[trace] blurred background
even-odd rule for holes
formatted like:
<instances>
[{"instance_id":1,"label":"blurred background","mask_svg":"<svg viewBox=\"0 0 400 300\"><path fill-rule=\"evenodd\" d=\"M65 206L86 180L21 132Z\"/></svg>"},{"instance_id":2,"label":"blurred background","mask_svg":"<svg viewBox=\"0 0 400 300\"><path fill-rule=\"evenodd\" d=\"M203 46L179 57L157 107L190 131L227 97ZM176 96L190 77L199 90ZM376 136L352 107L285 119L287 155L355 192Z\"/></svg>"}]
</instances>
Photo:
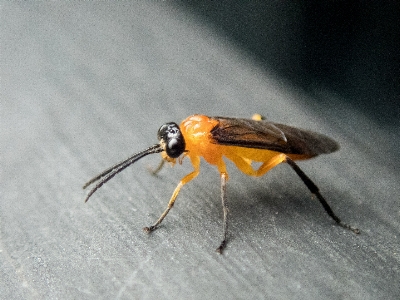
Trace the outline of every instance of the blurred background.
<instances>
[{"instance_id":1,"label":"blurred background","mask_svg":"<svg viewBox=\"0 0 400 300\"><path fill-rule=\"evenodd\" d=\"M382 123L398 123L400 114L400 1L246 1L222 0L220 1L182 1L180 5L200 17L205 22L242 48L247 54L255 57L266 69L276 71L278 75L308 92L314 93L318 89L326 89L346 99L346 101Z\"/></svg>"}]
</instances>

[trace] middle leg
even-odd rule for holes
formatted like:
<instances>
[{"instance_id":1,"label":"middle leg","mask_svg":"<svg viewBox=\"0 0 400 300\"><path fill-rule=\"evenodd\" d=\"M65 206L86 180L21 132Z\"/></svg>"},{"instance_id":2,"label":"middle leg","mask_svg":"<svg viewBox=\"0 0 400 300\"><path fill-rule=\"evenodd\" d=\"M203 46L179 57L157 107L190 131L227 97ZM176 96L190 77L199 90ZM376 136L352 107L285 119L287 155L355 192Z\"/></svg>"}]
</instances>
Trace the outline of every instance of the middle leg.
<instances>
[{"instance_id":1,"label":"middle leg","mask_svg":"<svg viewBox=\"0 0 400 300\"><path fill-rule=\"evenodd\" d=\"M228 213L227 198L226 191L227 173L223 171L220 175L221 179L221 196L223 211L223 239L220 245L216 250L218 253L222 254L222 252L226 246L227 242L228 222Z\"/></svg>"}]
</instances>

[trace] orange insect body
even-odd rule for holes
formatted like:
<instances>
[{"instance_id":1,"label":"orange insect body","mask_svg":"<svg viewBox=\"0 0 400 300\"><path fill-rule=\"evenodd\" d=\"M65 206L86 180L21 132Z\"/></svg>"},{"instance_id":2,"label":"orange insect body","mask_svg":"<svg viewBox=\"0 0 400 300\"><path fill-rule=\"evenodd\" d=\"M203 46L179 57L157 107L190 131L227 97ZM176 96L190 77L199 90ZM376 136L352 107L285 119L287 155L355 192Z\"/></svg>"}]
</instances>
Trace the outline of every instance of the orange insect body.
<instances>
[{"instance_id":1,"label":"orange insect body","mask_svg":"<svg viewBox=\"0 0 400 300\"><path fill-rule=\"evenodd\" d=\"M224 156L234 162L239 169L246 174L252 176L261 176L286 159L280 152L264 149L245 148L245 147L221 145L214 143L210 132L218 125L219 121L204 115L192 115L181 122L180 128L186 143L186 155L191 158L192 162L196 161L196 156L202 156L208 163L216 166L220 172L226 172L226 167L223 158ZM293 154L286 154L293 159L306 159L313 156ZM260 168L258 172L252 168L251 163L254 162L265 162ZM197 165L194 162L195 169Z\"/></svg>"},{"instance_id":2,"label":"orange insect body","mask_svg":"<svg viewBox=\"0 0 400 300\"><path fill-rule=\"evenodd\" d=\"M224 146L219 145L211 143L210 136L210 132L216 125L218 121L210 119L206 116L200 115L194 115L187 118L181 122L180 127L182 134L184 137L186 145L186 155L192 158L196 156L203 156L206 161L211 164L219 166Z\"/></svg>"},{"instance_id":3,"label":"orange insect body","mask_svg":"<svg viewBox=\"0 0 400 300\"><path fill-rule=\"evenodd\" d=\"M223 239L217 251L221 253L227 242L228 210L226 192L226 183L228 179L224 157L230 160L244 173L251 176L261 176L282 162L286 162L299 176L308 188L318 199L329 216L339 225L354 232L359 233L358 229L344 223L335 215L329 205L320 193L318 188L293 160L307 159L319 155L336 151L339 147L335 141L323 135L313 132L281 124L263 121L259 116L254 120L219 117L210 117L203 115L192 115L181 122L180 126L172 122L161 125L157 135L160 143L150 147L107 169L86 183L84 189L93 183L98 182L87 195L85 202L89 199L93 193L117 174L146 155L154 153L161 153L163 160L174 164L178 158L180 162L186 156L190 158L194 170L182 178L172 194L167 207L160 217L152 226L143 228L147 233L156 229L163 220L173 206L181 188L187 183L195 178L200 173L200 158L203 157L208 163L216 166L220 174L221 184L221 195L224 217ZM252 167L253 162L262 163L256 170ZM161 164L156 173L161 169Z\"/></svg>"}]
</instances>

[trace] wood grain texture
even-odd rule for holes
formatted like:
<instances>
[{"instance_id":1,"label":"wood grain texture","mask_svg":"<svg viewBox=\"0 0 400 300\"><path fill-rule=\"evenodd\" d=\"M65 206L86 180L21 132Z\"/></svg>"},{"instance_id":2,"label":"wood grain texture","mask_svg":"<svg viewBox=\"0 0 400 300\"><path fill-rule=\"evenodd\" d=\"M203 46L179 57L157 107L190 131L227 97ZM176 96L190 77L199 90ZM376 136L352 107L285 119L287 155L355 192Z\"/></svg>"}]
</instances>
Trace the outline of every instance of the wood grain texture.
<instances>
[{"instance_id":1,"label":"wood grain texture","mask_svg":"<svg viewBox=\"0 0 400 300\"><path fill-rule=\"evenodd\" d=\"M307 95L284 83L193 16L168 3L132 2L110 3L6 2L1 9L0 206L0 298L7 299L139 299L340 299L394 299L399 297L400 257L398 126L383 127L357 111L355 107L322 91ZM215 253L222 230L222 210L220 201L218 172L202 163L202 172L196 180L184 187L174 207L158 230L149 235L143 233L142 228L153 223L165 208L178 180L191 170L188 162L162 170L156 178L148 173L147 167L156 167L159 161L156 154L145 158L115 177L85 204L82 185L94 175L113 164L157 142L156 135L159 126L168 121L178 122L194 113L248 118L255 112L263 114L271 121L310 129L332 137L342 146L340 151L301 163L301 167L316 183L337 214L345 221L361 228L361 235L357 236L335 225L288 166L281 165L260 179L248 178L228 165L230 179L227 185L230 225L229 244L222 256Z\"/></svg>"}]
</instances>

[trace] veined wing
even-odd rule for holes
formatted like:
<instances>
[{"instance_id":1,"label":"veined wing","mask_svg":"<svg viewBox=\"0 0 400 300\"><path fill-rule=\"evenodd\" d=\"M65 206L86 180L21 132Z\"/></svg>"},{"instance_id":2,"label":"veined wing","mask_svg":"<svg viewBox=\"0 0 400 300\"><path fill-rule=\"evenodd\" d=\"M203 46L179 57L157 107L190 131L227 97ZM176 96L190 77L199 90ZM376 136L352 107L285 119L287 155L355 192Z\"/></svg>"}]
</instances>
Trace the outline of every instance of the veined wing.
<instances>
[{"instance_id":1,"label":"veined wing","mask_svg":"<svg viewBox=\"0 0 400 300\"><path fill-rule=\"evenodd\" d=\"M282 124L265 121L257 121L249 119L218 117L210 117L219 123L210 131L212 142L223 145L228 145L249 148L264 149L289 154L297 154L311 157L316 155L330 153L339 149L339 145L332 139L324 135L307 130L297 128Z\"/></svg>"}]
</instances>

